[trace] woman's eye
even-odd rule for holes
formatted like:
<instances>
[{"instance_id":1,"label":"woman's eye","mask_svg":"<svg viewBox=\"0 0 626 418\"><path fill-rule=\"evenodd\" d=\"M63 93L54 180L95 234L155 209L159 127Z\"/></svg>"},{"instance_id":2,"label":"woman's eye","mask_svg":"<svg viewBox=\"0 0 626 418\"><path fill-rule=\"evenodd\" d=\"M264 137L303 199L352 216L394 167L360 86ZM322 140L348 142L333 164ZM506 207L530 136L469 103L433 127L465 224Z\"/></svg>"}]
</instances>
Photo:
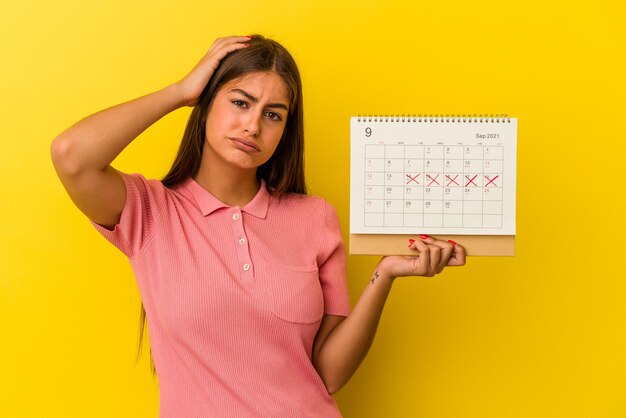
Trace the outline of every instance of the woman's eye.
<instances>
[{"instance_id":1,"label":"woman's eye","mask_svg":"<svg viewBox=\"0 0 626 418\"><path fill-rule=\"evenodd\" d=\"M282 120L282 118L280 114L273 112L267 112L266 115L272 120L278 121Z\"/></svg>"},{"instance_id":2,"label":"woman's eye","mask_svg":"<svg viewBox=\"0 0 626 418\"><path fill-rule=\"evenodd\" d=\"M235 106L240 107L245 107L247 106L246 102L245 102L241 100L233 100L232 102Z\"/></svg>"}]
</instances>

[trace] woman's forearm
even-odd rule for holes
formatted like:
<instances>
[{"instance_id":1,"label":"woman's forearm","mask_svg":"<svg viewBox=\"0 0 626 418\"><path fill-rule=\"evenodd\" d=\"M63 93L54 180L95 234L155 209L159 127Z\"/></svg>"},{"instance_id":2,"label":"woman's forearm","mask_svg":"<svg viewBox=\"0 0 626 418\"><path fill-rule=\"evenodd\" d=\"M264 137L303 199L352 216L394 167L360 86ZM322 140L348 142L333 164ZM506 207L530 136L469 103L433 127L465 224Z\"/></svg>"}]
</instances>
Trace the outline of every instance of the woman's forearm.
<instances>
[{"instance_id":1,"label":"woman's forearm","mask_svg":"<svg viewBox=\"0 0 626 418\"><path fill-rule=\"evenodd\" d=\"M383 274L377 268L367 286L363 291L351 314L337 326L326 339L313 361L318 372L325 383L330 393L336 392L347 382L357 369L371 347L385 303L393 283L393 279L389 276Z\"/></svg>"},{"instance_id":2,"label":"woman's forearm","mask_svg":"<svg viewBox=\"0 0 626 418\"><path fill-rule=\"evenodd\" d=\"M328 336L321 342L321 346L314 352L313 361L316 368L330 392L334 393L344 385L356 370L372 344L383 308L395 278L399 277L414 276L432 277L442 272L446 266L464 266L466 261L466 253L464 247L452 241L443 241L427 235L420 235L418 240L410 239L408 247L416 251L416 255L411 257L401 256L387 256L380 260L370 281L350 315L330 331L325 331Z\"/></svg>"},{"instance_id":3,"label":"woman's forearm","mask_svg":"<svg viewBox=\"0 0 626 418\"><path fill-rule=\"evenodd\" d=\"M76 175L89 170L103 170L140 134L150 126L167 114L178 108L183 106L183 99L177 84L173 84L165 88L125 103L98 112L78 122L60 134L54 141L52 147L52 154L56 169L67 175Z\"/></svg>"}]
</instances>

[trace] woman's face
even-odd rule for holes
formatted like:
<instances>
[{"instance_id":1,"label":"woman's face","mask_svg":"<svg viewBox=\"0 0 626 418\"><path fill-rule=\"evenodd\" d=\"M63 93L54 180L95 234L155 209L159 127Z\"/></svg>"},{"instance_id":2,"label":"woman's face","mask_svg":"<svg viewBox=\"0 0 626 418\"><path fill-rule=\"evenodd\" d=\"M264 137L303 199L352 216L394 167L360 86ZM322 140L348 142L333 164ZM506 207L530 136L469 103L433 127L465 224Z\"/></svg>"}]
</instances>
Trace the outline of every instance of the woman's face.
<instances>
[{"instance_id":1,"label":"woman's face","mask_svg":"<svg viewBox=\"0 0 626 418\"><path fill-rule=\"evenodd\" d=\"M273 72L255 72L230 81L223 86L215 96L206 119L206 143L204 149L203 161L213 165L225 164L243 169L255 169L270 159L278 145L284 131L290 103L285 83L279 75Z\"/></svg>"}]
</instances>

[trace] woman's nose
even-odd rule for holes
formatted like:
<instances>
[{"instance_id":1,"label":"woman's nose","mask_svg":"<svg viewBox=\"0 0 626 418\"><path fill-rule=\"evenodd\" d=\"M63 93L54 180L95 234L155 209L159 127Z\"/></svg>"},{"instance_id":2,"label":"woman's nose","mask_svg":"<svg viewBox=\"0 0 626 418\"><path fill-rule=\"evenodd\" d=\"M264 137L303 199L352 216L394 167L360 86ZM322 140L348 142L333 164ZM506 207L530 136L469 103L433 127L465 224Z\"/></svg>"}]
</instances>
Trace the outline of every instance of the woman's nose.
<instances>
[{"instance_id":1,"label":"woman's nose","mask_svg":"<svg viewBox=\"0 0 626 418\"><path fill-rule=\"evenodd\" d=\"M255 136L259 134L260 127L260 123L261 115L254 112L248 112L244 121L244 128L246 132L250 135Z\"/></svg>"}]
</instances>

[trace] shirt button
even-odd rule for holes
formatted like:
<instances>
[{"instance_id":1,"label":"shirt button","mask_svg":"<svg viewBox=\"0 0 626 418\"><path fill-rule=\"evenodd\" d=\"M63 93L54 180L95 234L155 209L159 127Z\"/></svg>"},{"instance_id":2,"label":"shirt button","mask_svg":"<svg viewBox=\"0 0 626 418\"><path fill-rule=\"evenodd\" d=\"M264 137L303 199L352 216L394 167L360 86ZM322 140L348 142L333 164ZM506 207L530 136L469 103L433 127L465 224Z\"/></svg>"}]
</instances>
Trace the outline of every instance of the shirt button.
<instances>
[{"instance_id":1,"label":"shirt button","mask_svg":"<svg viewBox=\"0 0 626 418\"><path fill-rule=\"evenodd\" d=\"M235 221L239 220L240 216L238 213L234 213L236 214L233 214L232 219Z\"/></svg>"},{"instance_id":2,"label":"shirt button","mask_svg":"<svg viewBox=\"0 0 626 418\"><path fill-rule=\"evenodd\" d=\"M246 243L246 239L242 237L243 238L240 238L238 242L240 246L241 245L244 245Z\"/></svg>"},{"instance_id":3,"label":"shirt button","mask_svg":"<svg viewBox=\"0 0 626 418\"><path fill-rule=\"evenodd\" d=\"M250 264L247 263L243 265L243 267L244 271L248 271L251 267Z\"/></svg>"}]
</instances>

